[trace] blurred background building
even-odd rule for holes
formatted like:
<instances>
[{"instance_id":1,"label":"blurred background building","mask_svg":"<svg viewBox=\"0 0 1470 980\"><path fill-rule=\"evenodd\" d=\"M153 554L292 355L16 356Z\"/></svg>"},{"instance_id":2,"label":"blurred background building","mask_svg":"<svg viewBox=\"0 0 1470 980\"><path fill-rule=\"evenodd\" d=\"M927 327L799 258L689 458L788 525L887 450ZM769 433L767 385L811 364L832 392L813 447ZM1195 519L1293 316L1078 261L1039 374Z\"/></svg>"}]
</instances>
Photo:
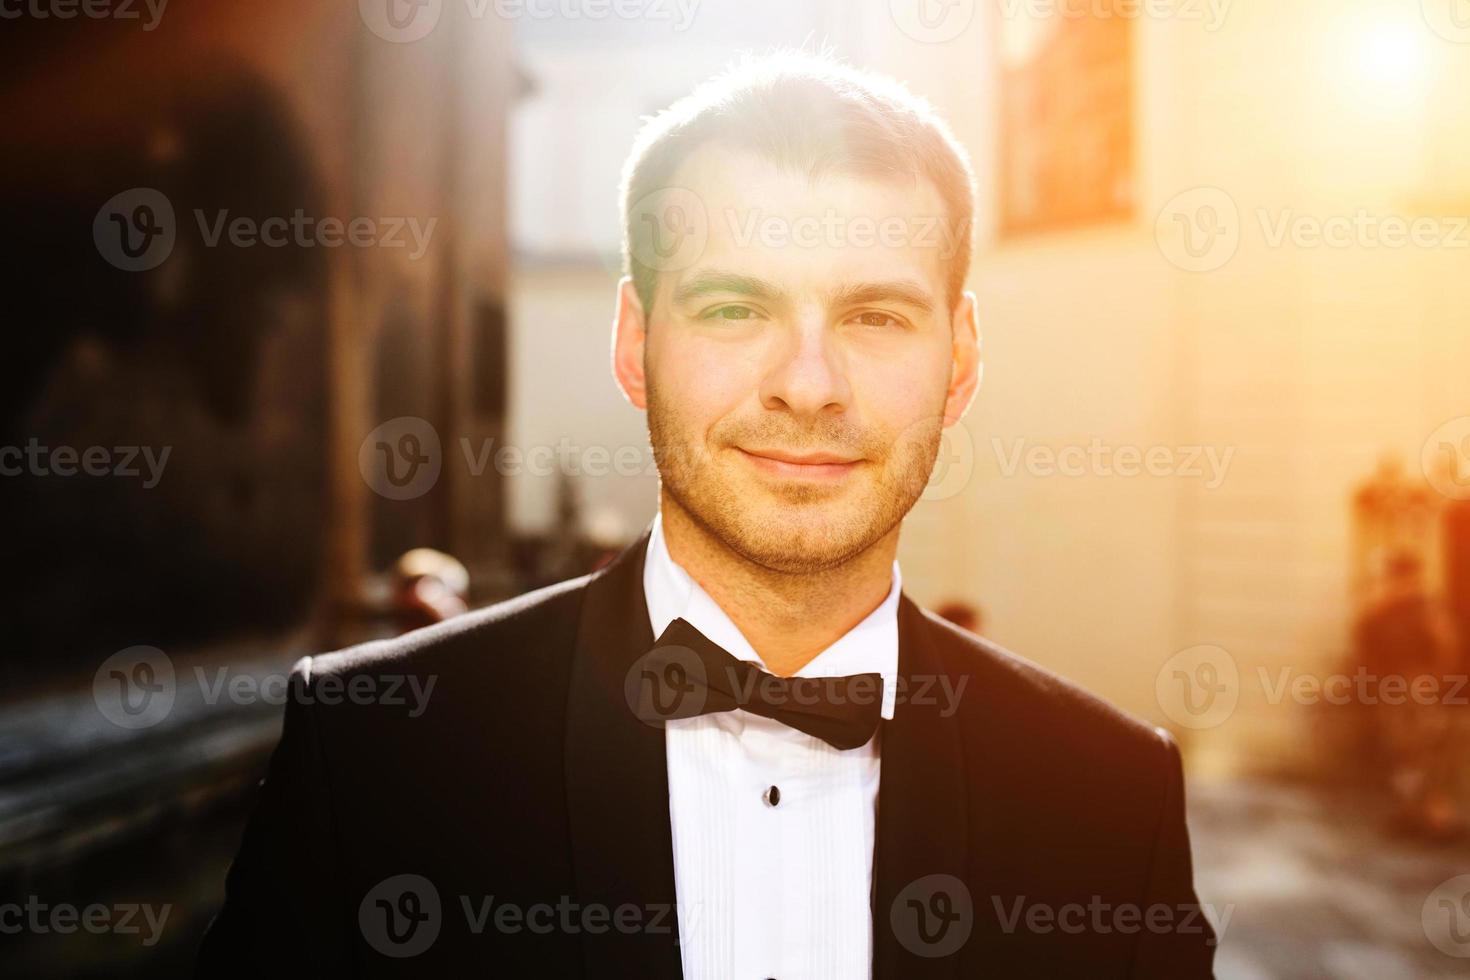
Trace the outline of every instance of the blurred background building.
<instances>
[{"instance_id":1,"label":"blurred background building","mask_svg":"<svg viewBox=\"0 0 1470 980\"><path fill-rule=\"evenodd\" d=\"M186 974L280 718L264 689L298 658L587 571L640 532L657 505L643 419L614 389L607 356L618 263L617 174L639 122L747 49L826 44L852 63L893 74L939 107L971 153L980 183L974 266L987 370L974 410L947 438L929 491L907 520L900 553L906 588L922 604L967 609L985 635L1174 732L1187 753L1202 898L1225 915L1222 978L1464 976L1470 935L1469 852L1457 825L1470 800L1470 752L1470 278L1470 11L1461 0L1094 0L715 0L609 5L461 0L231 3L204 1L63 17L64 2L15 7L3 80L8 335L0 487L11 579L0 722L0 901L151 903L173 910L156 944L113 933L6 935L15 976ZM169 708L131 715L117 672L169 688ZM1433 695L1386 714L1385 677L1436 677ZM257 240L299 216L286 245Z\"/></svg>"}]
</instances>

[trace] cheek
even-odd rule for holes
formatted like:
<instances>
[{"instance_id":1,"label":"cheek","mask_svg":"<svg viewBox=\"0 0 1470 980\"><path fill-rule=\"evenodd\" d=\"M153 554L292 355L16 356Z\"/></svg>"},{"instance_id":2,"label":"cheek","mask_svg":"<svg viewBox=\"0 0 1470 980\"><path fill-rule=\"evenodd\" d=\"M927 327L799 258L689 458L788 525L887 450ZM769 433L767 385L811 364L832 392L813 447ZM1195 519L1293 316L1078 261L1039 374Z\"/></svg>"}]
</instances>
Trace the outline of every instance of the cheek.
<instances>
[{"instance_id":1,"label":"cheek","mask_svg":"<svg viewBox=\"0 0 1470 980\"><path fill-rule=\"evenodd\" d=\"M755 388L757 381L730 345L690 342L667 345L659 351L650 366L661 406L685 430L706 433L724 417L736 411Z\"/></svg>"},{"instance_id":2,"label":"cheek","mask_svg":"<svg viewBox=\"0 0 1470 980\"><path fill-rule=\"evenodd\" d=\"M905 355L865 359L851 366L851 379L853 391L863 408L863 414L895 436L905 429L941 413L947 392L949 376L948 351L938 354L931 350L915 350Z\"/></svg>"}]
</instances>

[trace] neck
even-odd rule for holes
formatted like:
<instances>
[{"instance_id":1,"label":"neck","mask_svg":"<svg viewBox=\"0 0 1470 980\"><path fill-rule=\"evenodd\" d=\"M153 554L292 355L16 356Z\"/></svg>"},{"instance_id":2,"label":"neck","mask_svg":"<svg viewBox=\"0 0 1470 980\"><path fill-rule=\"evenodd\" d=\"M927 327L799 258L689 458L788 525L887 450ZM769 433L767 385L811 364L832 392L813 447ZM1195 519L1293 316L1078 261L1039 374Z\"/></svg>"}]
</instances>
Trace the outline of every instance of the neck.
<instances>
[{"instance_id":1,"label":"neck","mask_svg":"<svg viewBox=\"0 0 1470 980\"><path fill-rule=\"evenodd\" d=\"M663 535L670 555L721 608L759 654L770 671L781 676L793 675L875 610L887 596L892 584L892 566L898 545L899 524L857 556L835 567L808 573L783 572L759 565L740 555L698 523L665 490L660 493Z\"/></svg>"}]
</instances>

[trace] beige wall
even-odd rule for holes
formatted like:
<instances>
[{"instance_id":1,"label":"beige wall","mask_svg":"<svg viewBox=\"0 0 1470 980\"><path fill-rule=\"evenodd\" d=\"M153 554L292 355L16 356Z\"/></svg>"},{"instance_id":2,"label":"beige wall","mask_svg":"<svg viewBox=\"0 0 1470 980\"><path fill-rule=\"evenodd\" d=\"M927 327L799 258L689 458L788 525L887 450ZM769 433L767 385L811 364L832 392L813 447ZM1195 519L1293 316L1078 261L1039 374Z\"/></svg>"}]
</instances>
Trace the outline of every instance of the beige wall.
<instances>
[{"instance_id":1,"label":"beige wall","mask_svg":"<svg viewBox=\"0 0 1470 980\"><path fill-rule=\"evenodd\" d=\"M1226 647L1241 670L1240 709L1220 727L1186 735L1223 765L1258 763L1257 752L1301 749L1304 713L1266 704L1256 670L1326 670L1347 642L1348 493L1384 450L1396 450L1416 472L1421 446L1438 424L1470 411L1470 249L1273 247L1266 232L1285 215L1441 216L1470 213L1470 169L1450 165L1470 148L1470 45L1448 43L1426 27L1415 4L1295 2L1233 5L1221 31L1169 20L1137 23L1140 208L1135 222L1091 231L1000 243L986 233L994 119L987 22L977 20L973 45L889 44L877 61L938 103L975 154L981 178L982 238L970 282L980 299L988 363L985 386L967 423L979 451L976 477L950 519L913 521L906 543L910 581L925 598L960 587L987 609L990 636L1160 723L1168 723L1154 696L1154 673L1175 651L1204 642ZM988 444L996 434L1060 446L1097 436L1110 445L1202 445L1235 451L1225 482L1211 491L1199 479L1003 477ZM1170 263L1155 234L1155 217L1177 193L1204 184L1225 190L1240 210L1240 247L1234 258L1215 272L1185 272Z\"/></svg>"},{"instance_id":2,"label":"beige wall","mask_svg":"<svg viewBox=\"0 0 1470 980\"><path fill-rule=\"evenodd\" d=\"M522 263L516 267L510 295L511 347L510 357L511 401L509 442L517 447L554 446L566 435L578 448L601 446L612 452L629 446L648 451L644 414L630 406L617 389L611 374L611 329L618 272L613 268L581 263L560 265ZM578 480L581 495L589 511L608 511L620 515L629 534L635 534L656 512L657 480L652 475L627 478L609 475ZM508 480L509 523L519 531L545 531L555 522L555 478L528 473Z\"/></svg>"}]
</instances>

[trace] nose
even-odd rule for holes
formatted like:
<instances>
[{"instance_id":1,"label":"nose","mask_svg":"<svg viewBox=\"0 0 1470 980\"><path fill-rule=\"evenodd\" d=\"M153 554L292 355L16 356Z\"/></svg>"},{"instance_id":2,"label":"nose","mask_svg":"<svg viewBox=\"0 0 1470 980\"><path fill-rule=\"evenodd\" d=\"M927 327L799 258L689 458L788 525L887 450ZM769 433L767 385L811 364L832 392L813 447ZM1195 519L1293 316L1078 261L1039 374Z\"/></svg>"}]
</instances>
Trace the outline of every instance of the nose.
<instances>
[{"instance_id":1,"label":"nose","mask_svg":"<svg viewBox=\"0 0 1470 980\"><path fill-rule=\"evenodd\" d=\"M825 412L845 412L852 397L843 358L822 315L814 309L798 318L788 331L777 355L778 359L762 380L760 396L763 407L773 411L787 411L799 417L816 418Z\"/></svg>"}]
</instances>

